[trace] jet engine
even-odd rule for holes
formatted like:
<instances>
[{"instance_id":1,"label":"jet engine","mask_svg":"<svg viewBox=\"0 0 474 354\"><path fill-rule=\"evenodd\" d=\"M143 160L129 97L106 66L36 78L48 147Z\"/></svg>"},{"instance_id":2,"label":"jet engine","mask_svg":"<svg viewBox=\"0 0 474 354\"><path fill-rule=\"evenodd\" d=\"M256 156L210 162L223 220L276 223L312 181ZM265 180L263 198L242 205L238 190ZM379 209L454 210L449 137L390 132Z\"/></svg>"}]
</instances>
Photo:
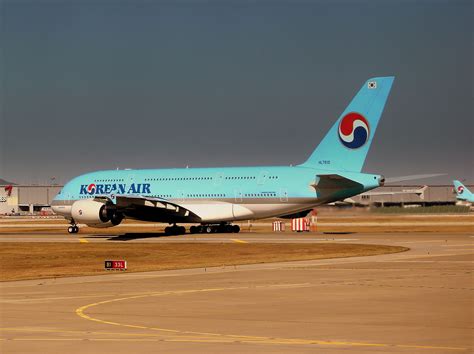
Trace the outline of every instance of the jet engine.
<instances>
[{"instance_id":1,"label":"jet engine","mask_svg":"<svg viewBox=\"0 0 474 354\"><path fill-rule=\"evenodd\" d=\"M82 223L92 227L101 228L111 227L120 224L123 219L123 215L117 211L115 205L89 199L86 200L80 200L73 203L71 210L71 215L76 223Z\"/></svg>"}]
</instances>

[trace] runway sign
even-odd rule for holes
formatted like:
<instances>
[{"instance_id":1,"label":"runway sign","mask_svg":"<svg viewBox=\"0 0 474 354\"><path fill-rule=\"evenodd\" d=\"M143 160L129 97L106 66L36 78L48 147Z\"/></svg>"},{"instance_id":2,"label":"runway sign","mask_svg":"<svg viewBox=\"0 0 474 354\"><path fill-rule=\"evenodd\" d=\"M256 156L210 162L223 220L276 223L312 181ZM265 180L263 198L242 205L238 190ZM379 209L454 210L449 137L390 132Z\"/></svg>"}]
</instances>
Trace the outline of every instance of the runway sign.
<instances>
[{"instance_id":1,"label":"runway sign","mask_svg":"<svg viewBox=\"0 0 474 354\"><path fill-rule=\"evenodd\" d=\"M104 266L105 270L119 270L123 271L127 269L127 262L124 260L106 260Z\"/></svg>"}]
</instances>

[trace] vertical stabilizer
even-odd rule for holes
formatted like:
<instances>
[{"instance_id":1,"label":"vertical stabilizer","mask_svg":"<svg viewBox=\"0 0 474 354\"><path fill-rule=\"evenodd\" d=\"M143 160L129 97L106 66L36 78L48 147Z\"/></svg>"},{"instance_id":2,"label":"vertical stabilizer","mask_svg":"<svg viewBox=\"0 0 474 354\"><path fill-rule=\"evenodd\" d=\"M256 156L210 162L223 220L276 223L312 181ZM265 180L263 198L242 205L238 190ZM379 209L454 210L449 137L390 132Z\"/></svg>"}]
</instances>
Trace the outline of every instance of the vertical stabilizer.
<instances>
[{"instance_id":1,"label":"vertical stabilizer","mask_svg":"<svg viewBox=\"0 0 474 354\"><path fill-rule=\"evenodd\" d=\"M348 106L341 115L309 158L302 166L317 167L322 169L331 170L360 172L363 166L390 91L395 77L378 77L367 80Z\"/></svg>"},{"instance_id":2,"label":"vertical stabilizer","mask_svg":"<svg viewBox=\"0 0 474 354\"><path fill-rule=\"evenodd\" d=\"M456 198L460 200L470 201L474 201L474 197L472 193L464 184L457 180L454 180L453 182L456 195Z\"/></svg>"}]
</instances>

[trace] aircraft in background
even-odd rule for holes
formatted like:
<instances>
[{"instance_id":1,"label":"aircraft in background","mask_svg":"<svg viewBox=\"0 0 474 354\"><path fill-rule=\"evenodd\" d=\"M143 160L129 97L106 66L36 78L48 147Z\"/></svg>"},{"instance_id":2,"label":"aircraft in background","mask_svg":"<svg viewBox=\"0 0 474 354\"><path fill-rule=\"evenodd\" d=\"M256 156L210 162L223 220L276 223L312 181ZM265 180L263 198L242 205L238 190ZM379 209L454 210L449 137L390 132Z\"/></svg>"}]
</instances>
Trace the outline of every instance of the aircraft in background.
<instances>
[{"instance_id":1,"label":"aircraft in background","mask_svg":"<svg viewBox=\"0 0 474 354\"><path fill-rule=\"evenodd\" d=\"M378 77L367 80L308 159L302 164L295 166L271 166L249 167L120 170L97 171L79 176L68 182L52 202L52 208L55 213L62 215L70 221L69 233L77 233L79 223L94 227L109 227L118 225L126 218L171 224L164 230L168 234L183 234L187 231L176 223L199 223L199 226L191 226L190 233L239 232L239 226L230 224L235 221L273 217L289 217L306 214L316 206L348 198L383 185L385 178L378 174L369 174L361 172L395 77Z\"/></svg>"},{"instance_id":2,"label":"aircraft in background","mask_svg":"<svg viewBox=\"0 0 474 354\"><path fill-rule=\"evenodd\" d=\"M474 194L465 186L459 181L458 180L454 180L453 182L456 195L456 198L461 201L465 201L470 203L474 203Z\"/></svg>"}]
</instances>

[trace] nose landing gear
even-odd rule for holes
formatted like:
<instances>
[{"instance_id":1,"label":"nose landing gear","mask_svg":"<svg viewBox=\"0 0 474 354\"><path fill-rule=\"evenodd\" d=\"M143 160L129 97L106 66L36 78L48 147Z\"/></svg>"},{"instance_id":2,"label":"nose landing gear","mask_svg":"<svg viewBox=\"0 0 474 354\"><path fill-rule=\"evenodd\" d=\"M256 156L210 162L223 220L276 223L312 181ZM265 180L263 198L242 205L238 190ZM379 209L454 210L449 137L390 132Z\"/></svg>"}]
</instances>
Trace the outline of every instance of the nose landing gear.
<instances>
[{"instance_id":1,"label":"nose landing gear","mask_svg":"<svg viewBox=\"0 0 474 354\"><path fill-rule=\"evenodd\" d=\"M69 226L67 230L68 230L68 233L72 234L80 232L79 231L79 227L77 225L73 224L74 225Z\"/></svg>"}]
</instances>

